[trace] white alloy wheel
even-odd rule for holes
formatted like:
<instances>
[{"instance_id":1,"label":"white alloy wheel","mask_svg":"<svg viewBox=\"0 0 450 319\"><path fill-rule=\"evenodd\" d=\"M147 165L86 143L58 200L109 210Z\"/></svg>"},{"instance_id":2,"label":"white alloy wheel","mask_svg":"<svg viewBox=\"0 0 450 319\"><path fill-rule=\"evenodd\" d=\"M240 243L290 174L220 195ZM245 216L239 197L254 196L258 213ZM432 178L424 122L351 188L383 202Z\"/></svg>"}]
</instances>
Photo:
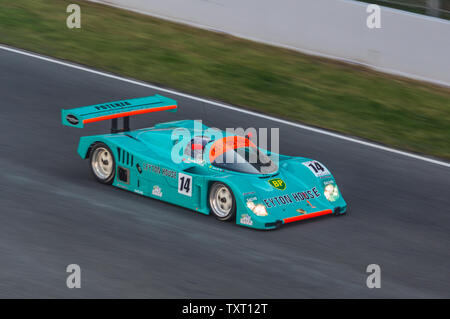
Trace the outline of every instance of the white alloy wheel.
<instances>
[{"instance_id":1,"label":"white alloy wheel","mask_svg":"<svg viewBox=\"0 0 450 319\"><path fill-rule=\"evenodd\" d=\"M115 173L115 163L113 155L110 149L104 143L96 144L91 152L91 168L93 173L97 179L99 181L103 183L107 184L111 183L114 177Z\"/></svg>"},{"instance_id":2,"label":"white alloy wheel","mask_svg":"<svg viewBox=\"0 0 450 319\"><path fill-rule=\"evenodd\" d=\"M216 183L212 185L210 191L209 200L211 209L213 214L220 220L230 220L234 216L235 212L235 202L234 197L229 187L224 184L220 183Z\"/></svg>"}]
</instances>

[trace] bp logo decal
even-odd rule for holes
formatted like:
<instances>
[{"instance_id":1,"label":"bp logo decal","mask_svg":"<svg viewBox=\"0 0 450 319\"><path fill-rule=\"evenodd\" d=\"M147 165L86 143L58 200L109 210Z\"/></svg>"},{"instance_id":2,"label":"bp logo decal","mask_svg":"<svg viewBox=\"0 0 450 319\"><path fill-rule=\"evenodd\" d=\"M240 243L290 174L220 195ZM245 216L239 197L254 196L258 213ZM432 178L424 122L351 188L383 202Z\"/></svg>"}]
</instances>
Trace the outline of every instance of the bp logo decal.
<instances>
[{"instance_id":1,"label":"bp logo decal","mask_svg":"<svg viewBox=\"0 0 450 319\"><path fill-rule=\"evenodd\" d=\"M268 181L272 187L273 187L280 190L285 190L286 188L286 184L282 179L276 178L278 179L272 179Z\"/></svg>"}]
</instances>

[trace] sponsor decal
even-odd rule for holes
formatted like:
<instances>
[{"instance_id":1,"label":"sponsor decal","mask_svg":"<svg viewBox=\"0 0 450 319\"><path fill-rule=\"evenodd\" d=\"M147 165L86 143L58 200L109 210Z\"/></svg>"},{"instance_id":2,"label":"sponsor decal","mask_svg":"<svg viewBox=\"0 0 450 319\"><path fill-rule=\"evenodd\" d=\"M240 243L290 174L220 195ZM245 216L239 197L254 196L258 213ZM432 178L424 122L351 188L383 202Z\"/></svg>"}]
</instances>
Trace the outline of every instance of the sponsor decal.
<instances>
[{"instance_id":1,"label":"sponsor decal","mask_svg":"<svg viewBox=\"0 0 450 319\"><path fill-rule=\"evenodd\" d=\"M132 105L130 103L126 101L122 101L120 102L107 104L99 105L95 106L95 109L100 110L107 110L121 108Z\"/></svg>"},{"instance_id":2,"label":"sponsor decal","mask_svg":"<svg viewBox=\"0 0 450 319\"><path fill-rule=\"evenodd\" d=\"M171 170L164 168L162 170L162 175L165 176L175 179L176 179L177 175L176 171Z\"/></svg>"},{"instance_id":3,"label":"sponsor decal","mask_svg":"<svg viewBox=\"0 0 450 319\"><path fill-rule=\"evenodd\" d=\"M253 191L251 192L249 192L243 193L243 196L247 196L255 194L255 192Z\"/></svg>"},{"instance_id":4,"label":"sponsor decal","mask_svg":"<svg viewBox=\"0 0 450 319\"><path fill-rule=\"evenodd\" d=\"M160 197L164 196L163 195L161 188L157 185L155 185L153 186L152 195Z\"/></svg>"},{"instance_id":5,"label":"sponsor decal","mask_svg":"<svg viewBox=\"0 0 450 319\"><path fill-rule=\"evenodd\" d=\"M315 186L311 189L306 191L300 192L294 192L289 194L268 198L263 200L267 208L272 208L272 207L288 205L294 203L301 202L306 200L313 199L320 197L321 195Z\"/></svg>"},{"instance_id":6,"label":"sponsor decal","mask_svg":"<svg viewBox=\"0 0 450 319\"><path fill-rule=\"evenodd\" d=\"M71 114L68 114L66 117L66 119L70 124L77 125L79 122L78 118L75 116Z\"/></svg>"},{"instance_id":7,"label":"sponsor decal","mask_svg":"<svg viewBox=\"0 0 450 319\"><path fill-rule=\"evenodd\" d=\"M164 168L161 168L161 167L157 165L151 164L144 162L143 165L143 169L152 173L159 175L161 175L175 179L177 178L177 173L176 171Z\"/></svg>"},{"instance_id":8,"label":"sponsor decal","mask_svg":"<svg viewBox=\"0 0 450 319\"><path fill-rule=\"evenodd\" d=\"M242 214L241 216L240 223L244 225L247 225L252 226L253 224L253 222L250 215L246 214Z\"/></svg>"},{"instance_id":9,"label":"sponsor decal","mask_svg":"<svg viewBox=\"0 0 450 319\"><path fill-rule=\"evenodd\" d=\"M223 170L223 169L213 166L214 165L209 165L209 169L222 172Z\"/></svg>"},{"instance_id":10,"label":"sponsor decal","mask_svg":"<svg viewBox=\"0 0 450 319\"><path fill-rule=\"evenodd\" d=\"M143 191L136 189L135 188L134 192L139 194L142 195L144 194Z\"/></svg>"},{"instance_id":11,"label":"sponsor decal","mask_svg":"<svg viewBox=\"0 0 450 319\"><path fill-rule=\"evenodd\" d=\"M147 171L149 171L156 174L161 174L161 168L159 166L151 164L144 162L143 165L143 169Z\"/></svg>"},{"instance_id":12,"label":"sponsor decal","mask_svg":"<svg viewBox=\"0 0 450 319\"><path fill-rule=\"evenodd\" d=\"M272 179L268 181L271 186L277 189L281 190L285 190L286 188L286 184L282 179L278 178L274 179Z\"/></svg>"},{"instance_id":13,"label":"sponsor decal","mask_svg":"<svg viewBox=\"0 0 450 319\"><path fill-rule=\"evenodd\" d=\"M308 205L312 208L316 208L314 205L313 206L309 200L307 200Z\"/></svg>"}]
</instances>

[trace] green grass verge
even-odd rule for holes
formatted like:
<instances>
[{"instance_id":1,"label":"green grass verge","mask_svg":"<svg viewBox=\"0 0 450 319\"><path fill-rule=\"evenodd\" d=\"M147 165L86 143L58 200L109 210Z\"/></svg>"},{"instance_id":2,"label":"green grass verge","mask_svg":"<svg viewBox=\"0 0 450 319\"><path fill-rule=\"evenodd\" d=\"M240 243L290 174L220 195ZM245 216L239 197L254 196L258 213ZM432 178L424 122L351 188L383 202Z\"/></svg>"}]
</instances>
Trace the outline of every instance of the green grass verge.
<instances>
[{"instance_id":1,"label":"green grass verge","mask_svg":"<svg viewBox=\"0 0 450 319\"><path fill-rule=\"evenodd\" d=\"M227 35L210 32L84 1L42 0L0 0L0 42L29 50L91 66L95 68L159 84L198 95L209 97L265 113L357 136L403 149L450 159L450 89L389 76L366 69L235 38ZM66 6L73 2L82 5L82 28L70 30L66 27Z\"/></svg>"}]
</instances>

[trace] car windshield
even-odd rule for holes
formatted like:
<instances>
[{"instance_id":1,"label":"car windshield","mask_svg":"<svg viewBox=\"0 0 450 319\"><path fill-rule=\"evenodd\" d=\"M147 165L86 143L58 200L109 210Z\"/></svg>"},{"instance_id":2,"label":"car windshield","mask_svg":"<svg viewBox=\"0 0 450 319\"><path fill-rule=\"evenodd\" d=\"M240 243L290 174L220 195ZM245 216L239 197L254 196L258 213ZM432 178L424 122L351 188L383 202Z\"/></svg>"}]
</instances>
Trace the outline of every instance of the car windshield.
<instances>
[{"instance_id":1,"label":"car windshield","mask_svg":"<svg viewBox=\"0 0 450 319\"><path fill-rule=\"evenodd\" d=\"M271 174L276 172L278 168L276 164L265 154L255 147L241 147L243 148L230 149L216 157L212 163L212 165L216 167L233 171L251 174Z\"/></svg>"}]
</instances>

